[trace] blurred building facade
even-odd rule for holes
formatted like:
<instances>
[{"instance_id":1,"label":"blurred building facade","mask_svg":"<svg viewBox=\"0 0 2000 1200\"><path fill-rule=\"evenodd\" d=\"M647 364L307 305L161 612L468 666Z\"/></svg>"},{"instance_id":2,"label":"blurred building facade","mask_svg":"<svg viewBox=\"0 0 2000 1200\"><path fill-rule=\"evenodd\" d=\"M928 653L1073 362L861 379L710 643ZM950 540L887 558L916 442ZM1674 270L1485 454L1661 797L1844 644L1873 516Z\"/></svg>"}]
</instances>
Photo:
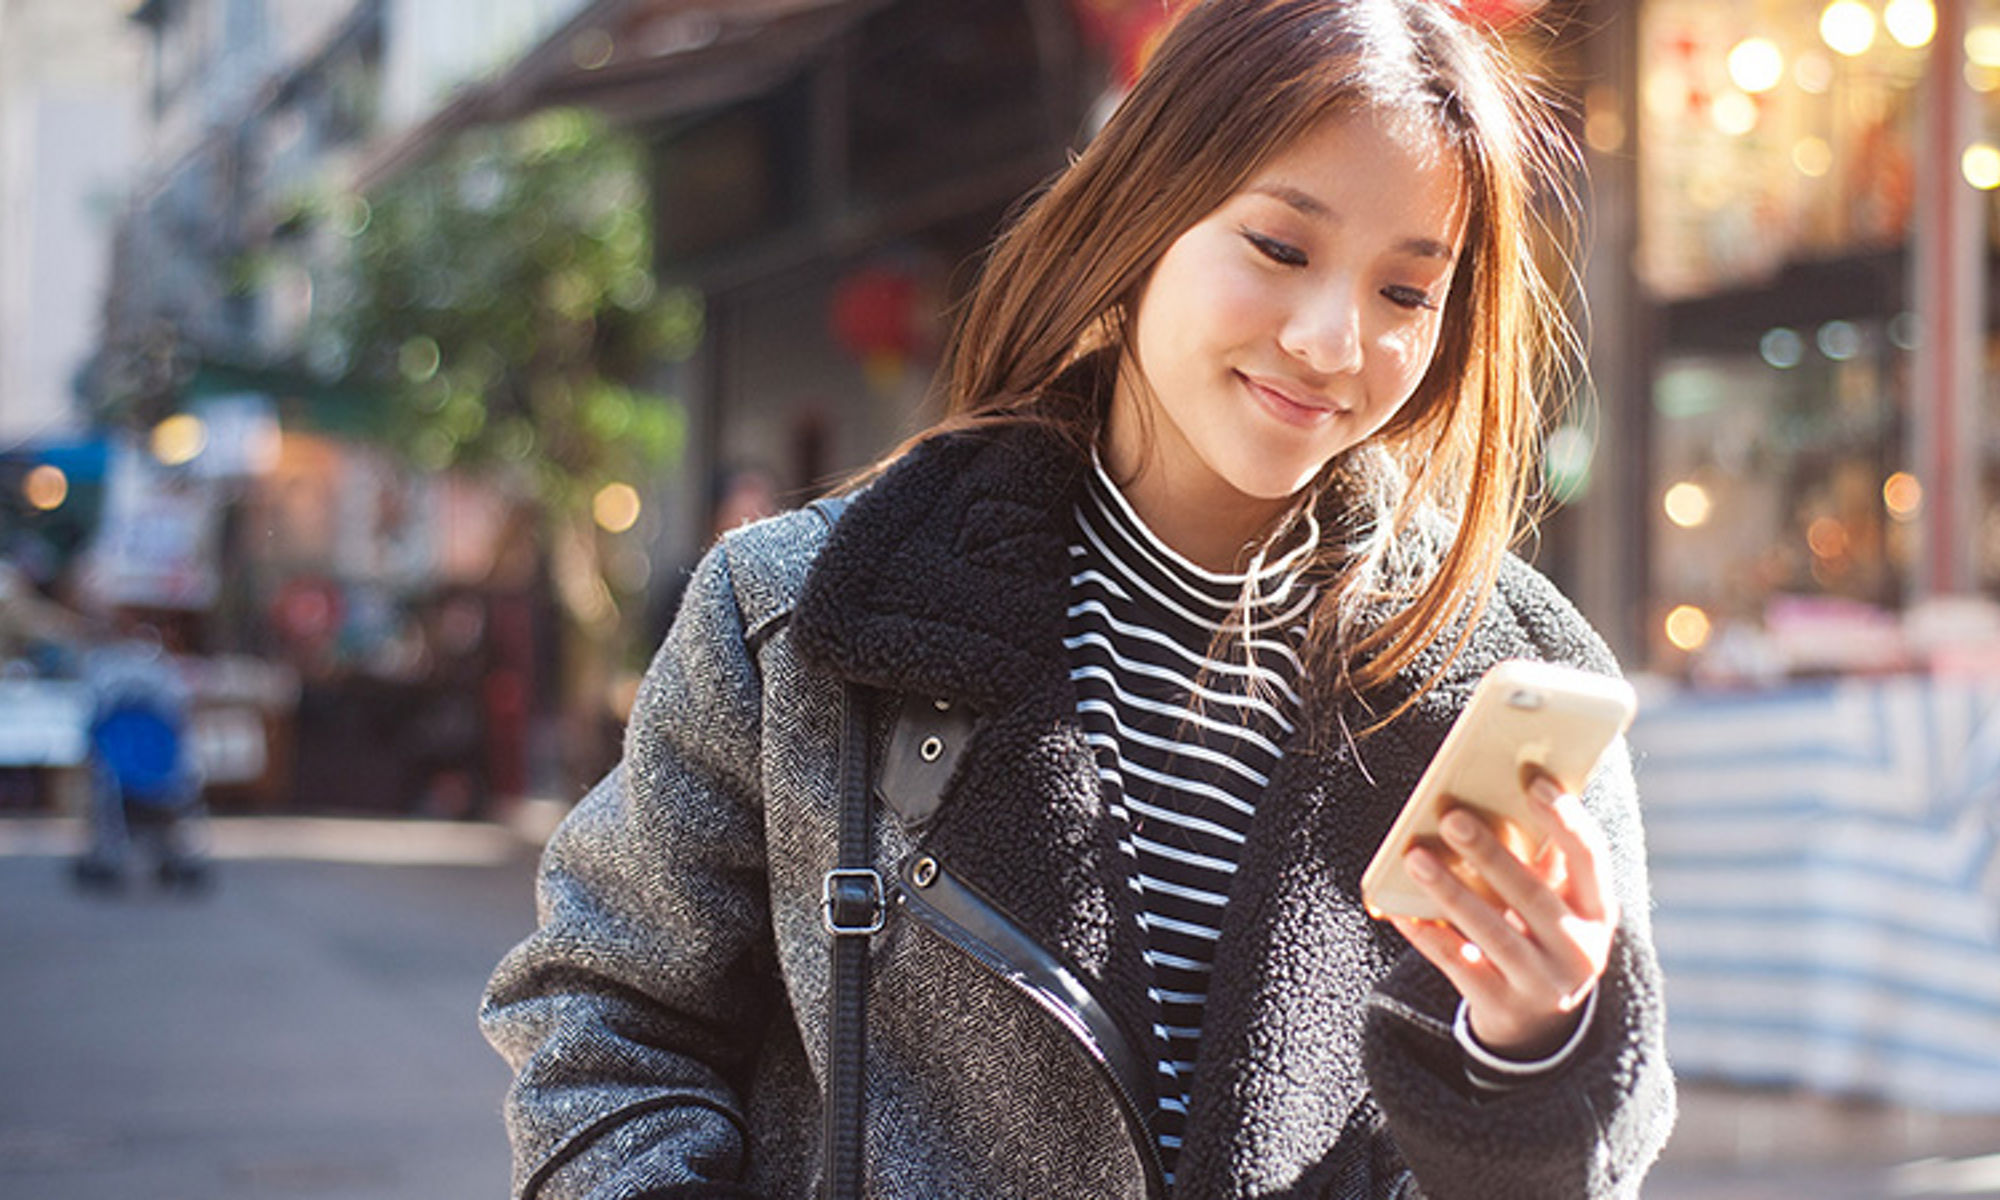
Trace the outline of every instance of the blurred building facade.
<instances>
[{"instance_id":1,"label":"blurred building facade","mask_svg":"<svg viewBox=\"0 0 2000 1200\"><path fill-rule=\"evenodd\" d=\"M65 4L48 0L9 0L0 6L0 446L38 435L77 434L86 422L74 401L76 377L90 358L108 263L107 237L138 147L138 54L120 13L110 6Z\"/></svg>"},{"instance_id":2,"label":"blurred building facade","mask_svg":"<svg viewBox=\"0 0 2000 1200\"><path fill-rule=\"evenodd\" d=\"M363 180L391 175L472 125L512 119L547 106L586 106L644 134L651 148L650 193L657 256L667 277L699 289L708 333L689 369L690 468L661 489L660 561L686 561L708 535L708 499L714 479L746 465L767 470L794 501L827 486L918 428L942 333L942 307L1012 202L1061 164L1107 74L1110 46L1088 43L1074 10L1051 0L957 0L943 4L886 3L881 0L791 0L729 5L602 0L586 5L529 51L454 97L414 127L385 138L362 172Z\"/></svg>"},{"instance_id":3,"label":"blurred building facade","mask_svg":"<svg viewBox=\"0 0 2000 1200\"><path fill-rule=\"evenodd\" d=\"M714 481L748 463L798 500L922 426L943 316L1010 204L1063 163L1159 25L1165 7L1149 0L505 0L352 0L144 0L130 14L145 49L146 164L118 240L93 388L137 428L201 409L238 461L209 469L226 491L276 471L294 494L340 496L349 528L296 537L229 626L265 616L289 577L310 573L390 591L475 576L491 548L464 548L498 526L471 483L418 480L349 436L369 405L334 388L306 333L327 296L315 264L338 255L375 189L439 157L463 134L558 107L585 107L642 140L657 274L701 297L704 337L672 377L687 423L680 467L641 482L646 516L628 537L657 589L707 540ZM1538 555L1634 665L1680 676L1767 682L1795 674L1926 664L1939 632L1991 632L1978 598L2000 580L2000 530L1988 516L2000 427L1989 361L1999 21L1987 0L1729 4L1713 0L1475 0L1471 13L1504 29L1517 54L1568 94L1589 163L1589 246L1581 278L1597 395L1552 437L1549 489L1566 503L1543 528Z\"/></svg>"},{"instance_id":4,"label":"blurred building facade","mask_svg":"<svg viewBox=\"0 0 2000 1200\"><path fill-rule=\"evenodd\" d=\"M122 14L110 6L65 4L57 0L8 0L0 5L0 556L38 585L58 575L62 558L88 536L96 515L90 492L102 474L102 452L92 444L89 415L79 400L80 384L94 355L108 275L110 237L140 145L139 54Z\"/></svg>"},{"instance_id":5,"label":"blurred building facade","mask_svg":"<svg viewBox=\"0 0 2000 1200\"><path fill-rule=\"evenodd\" d=\"M1062 4L980 0L947 5L786 1L733 5L365 0L333 5L253 0L147 0L129 7L143 153L115 236L97 349L78 414L104 431L94 539L80 559L94 603L142 611L188 654L279 664L300 682L258 762L257 803L467 810L492 795L569 791L613 750L619 691L590 673L585 685L607 692L605 729L557 711L579 669L562 654L559 552L523 525L518 487L473 472L416 470L385 438L385 398L341 381L347 354L317 324L381 188L452 154L457 140L561 107L593 109L647 146L643 183L660 277L699 297L703 336L691 361L661 368L684 400L686 436L679 464L637 483L646 520L602 524L612 565L637 563L635 591L666 593L710 536L715 480L754 468L797 501L917 427L952 269L975 254L1011 200L1060 163L1106 68ZM639 663L667 615L641 597L626 597Z\"/></svg>"},{"instance_id":6,"label":"blurred building facade","mask_svg":"<svg viewBox=\"0 0 2000 1200\"><path fill-rule=\"evenodd\" d=\"M1617 12L1619 69L1594 73L1579 99L1598 178L1599 258L1591 292L1605 389L1630 438L1617 521L1628 533L1620 569L1645 582L1627 616L1628 658L1683 684L1653 693L1631 737L1646 803L1658 946L1668 982L1669 1052L1686 1075L1816 1091L1932 1111L2000 1112L2000 847L1992 833L1993 796L2000 795L2000 623L1993 604L2000 571L1994 488L2000 481L2000 339L1995 339L1995 189L2000 186L2000 9L1985 0L1788 0L1744 6L1703 0L1642 0Z\"/></svg>"}]
</instances>

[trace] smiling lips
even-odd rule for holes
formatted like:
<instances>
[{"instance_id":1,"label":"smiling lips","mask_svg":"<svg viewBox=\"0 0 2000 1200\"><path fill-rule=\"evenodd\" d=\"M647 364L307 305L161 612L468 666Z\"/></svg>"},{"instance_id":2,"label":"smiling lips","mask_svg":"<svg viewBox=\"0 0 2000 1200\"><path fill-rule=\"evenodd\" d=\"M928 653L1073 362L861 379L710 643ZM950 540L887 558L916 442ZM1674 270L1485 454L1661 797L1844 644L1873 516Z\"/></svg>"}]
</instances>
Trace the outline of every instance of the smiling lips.
<instances>
[{"instance_id":1,"label":"smiling lips","mask_svg":"<svg viewBox=\"0 0 2000 1200\"><path fill-rule=\"evenodd\" d=\"M1315 426L1347 412L1347 408L1327 398L1284 385L1266 377L1254 377L1237 372L1250 393L1266 410L1285 423L1300 426Z\"/></svg>"}]
</instances>

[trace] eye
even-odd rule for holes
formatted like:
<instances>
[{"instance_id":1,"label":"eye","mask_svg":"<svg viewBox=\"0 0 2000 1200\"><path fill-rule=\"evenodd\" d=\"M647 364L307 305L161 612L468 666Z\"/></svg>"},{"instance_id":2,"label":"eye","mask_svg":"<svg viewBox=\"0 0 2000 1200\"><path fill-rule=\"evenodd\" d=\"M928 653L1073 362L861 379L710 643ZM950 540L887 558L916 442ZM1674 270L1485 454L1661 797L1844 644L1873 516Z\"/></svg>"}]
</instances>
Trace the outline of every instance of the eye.
<instances>
[{"instance_id":1,"label":"eye","mask_svg":"<svg viewBox=\"0 0 2000 1200\"><path fill-rule=\"evenodd\" d=\"M1304 251L1284 241L1244 228L1242 234L1250 244L1268 259L1283 266L1300 267L1307 265L1308 259Z\"/></svg>"},{"instance_id":2,"label":"eye","mask_svg":"<svg viewBox=\"0 0 2000 1200\"><path fill-rule=\"evenodd\" d=\"M1382 289L1381 295L1399 307L1414 310L1421 309L1434 311L1439 307L1424 290L1407 286L1393 285Z\"/></svg>"}]
</instances>

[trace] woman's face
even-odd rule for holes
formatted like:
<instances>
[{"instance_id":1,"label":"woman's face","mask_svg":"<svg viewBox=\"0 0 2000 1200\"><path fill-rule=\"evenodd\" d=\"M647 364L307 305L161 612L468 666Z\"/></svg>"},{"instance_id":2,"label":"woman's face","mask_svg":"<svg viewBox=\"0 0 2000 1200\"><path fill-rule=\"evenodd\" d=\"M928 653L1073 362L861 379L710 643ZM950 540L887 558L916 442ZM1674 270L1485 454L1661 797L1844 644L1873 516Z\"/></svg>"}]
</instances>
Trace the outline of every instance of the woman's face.
<instances>
[{"instance_id":1,"label":"woman's face","mask_svg":"<svg viewBox=\"0 0 2000 1200\"><path fill-rule=\"evenodd\" d=\"M1170 543L1177 516L1223 521L1273 516L1334 457L1378 431L1410 397L1431 361L1464 235L1466 204L1461 168L1437 131L1424 121L1369 109L1329 118L1255 172L1245 186L1180 236L1158 261L1142 294L1107 427L1106 460L1141 512Z\"/></svg>"}]
</instances>

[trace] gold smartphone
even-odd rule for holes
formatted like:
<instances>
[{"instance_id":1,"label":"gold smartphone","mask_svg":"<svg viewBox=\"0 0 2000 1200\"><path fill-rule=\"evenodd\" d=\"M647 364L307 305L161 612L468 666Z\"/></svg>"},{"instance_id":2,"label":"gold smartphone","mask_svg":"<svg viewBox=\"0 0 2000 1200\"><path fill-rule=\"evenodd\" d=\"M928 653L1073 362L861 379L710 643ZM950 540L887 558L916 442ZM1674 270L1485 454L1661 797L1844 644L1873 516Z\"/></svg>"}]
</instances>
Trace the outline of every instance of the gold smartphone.
<instances>
[{"instance_id":1,"label":"gold smartphone","mask_svg":"<svg viewBox=\"0 0 2000 1200\"><path fill-rule=\"evenodd\" d=\"M1443 914L1405 870L1404 857L1413 845L1424 845L1479 893L1494 898L1483 879L1441 841L1438 819L1454 805L1476 809L1515 854L1530 862L1546 845L1548 833L1530 805L1524 787L1537 771L1552 776L1566 792L1580 792L1591 770L1611 742L1628 728L1637 708L1633 688L1623 680L1574 668L1525 660L1510 660L1496 665L1482 678L1363 875L1362 898L1371 915L1443 920Z\"/></svg>"}]
</instances>

